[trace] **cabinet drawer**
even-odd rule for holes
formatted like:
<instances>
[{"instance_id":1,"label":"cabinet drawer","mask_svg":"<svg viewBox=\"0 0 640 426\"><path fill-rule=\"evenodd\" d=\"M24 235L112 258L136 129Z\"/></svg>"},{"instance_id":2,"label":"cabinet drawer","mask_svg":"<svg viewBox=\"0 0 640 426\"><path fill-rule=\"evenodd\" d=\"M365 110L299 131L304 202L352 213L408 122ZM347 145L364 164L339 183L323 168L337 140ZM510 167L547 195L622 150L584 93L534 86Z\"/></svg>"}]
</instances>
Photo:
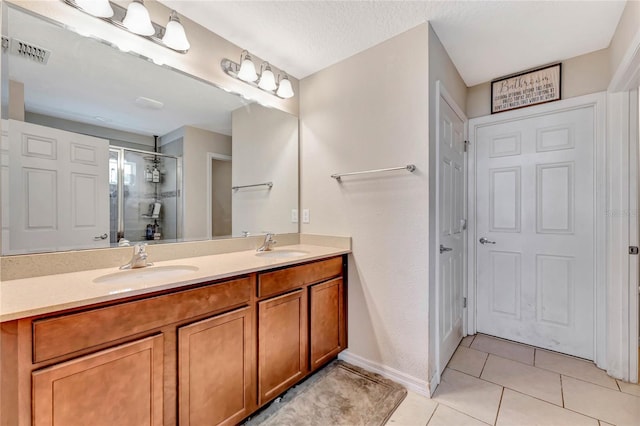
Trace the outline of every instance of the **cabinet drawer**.
<instances>
[{"instance_id":1,"label":"cabinet drawer","mask_svg":"<svg viewBox=\"0 0 640 426\"><path fill-rule=\"evenodd\" d=\"M309 284L318 282L336 277L342 275L342 257L336 257L330 259L321 261L265 273L259 274L258 291L258 297L266 297L277 294Z\"/></svg>"},{"instance_id":2,"label":"cabinet drawer","mask_svg":"<svg viewBox=\"0 0 640 426\"><path fill-rule=\"evenodd\" d=\"M33 321L33 358L36 363L123 338L196 316L248 302L251 296L252 286L252 279L248 277L204 287L82 312Z\"/></svg>"}]
</instances>

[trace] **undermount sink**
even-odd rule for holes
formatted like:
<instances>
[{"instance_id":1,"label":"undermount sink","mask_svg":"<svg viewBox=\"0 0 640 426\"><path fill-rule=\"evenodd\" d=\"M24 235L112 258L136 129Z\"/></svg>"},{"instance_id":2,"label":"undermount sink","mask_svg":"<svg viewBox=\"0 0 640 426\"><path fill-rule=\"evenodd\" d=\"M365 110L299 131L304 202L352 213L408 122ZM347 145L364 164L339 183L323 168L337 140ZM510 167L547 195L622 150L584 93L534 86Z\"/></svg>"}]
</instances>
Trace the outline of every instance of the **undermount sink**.
<instances>
[{"instance_id":1,"label":"undermount sink","mask_svg":"<svg viewBox=\"0 0 640 426\"><path fill-rule=\"evenodd\" d=\"M257 253L256 252L256 256L262 257L273 258L293 258L303 256L309 254L309 252L300 250L294 250L280 249L278 250L265 251Z\"/></svg>"},{"instance_id":2,"label":"undermount sink","mask_svg":"<svg viewBox=\"0 0 640 426\"><path fill-rule=\"evenodd\" d=\"M150 266L148 267L125 270L101 276L93 280L96 283L105 283L109 284L116 283L124 283L138 280L151 279L177 278L183 275L189 274L199 270L198 267L186 265L171 265L169 266Z\"/></svg>"}]
</instances>

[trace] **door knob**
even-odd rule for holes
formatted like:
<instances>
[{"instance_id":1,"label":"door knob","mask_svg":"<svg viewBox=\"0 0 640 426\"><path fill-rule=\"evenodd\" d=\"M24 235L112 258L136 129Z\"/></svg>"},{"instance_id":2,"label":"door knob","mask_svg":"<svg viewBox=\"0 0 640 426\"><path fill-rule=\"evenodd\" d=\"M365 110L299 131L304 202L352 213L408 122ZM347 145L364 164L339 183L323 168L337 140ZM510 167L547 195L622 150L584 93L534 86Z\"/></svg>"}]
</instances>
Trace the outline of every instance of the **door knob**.
<instances>
[{"instance_id":1,"label":"door knob","mask_svg":"<svg viewBox=\"0 0 640 426\"><path fill-rule=\"evenodd\" d=\"M439 249L441 254L445 252L448 252L454 250L451 248L446 247L443 245L441 243Z\"/></svg>"},{"instance_id":2,"label":"door knob","mask_svg":"<svg viewBox=\"0 0 640 426\"><path fill-rule=\"evenodd\" d=\"M479 242L484 245L485 244L496 244L496 242L495 241L491 241L483 237L481 238L480 238Z\"/></svg>"},{"instance_id":3,"label":"door knob","mask_svg":"<svg viewBox=\"0 0 640 426\"><path fill-rule=\"evenodd\" d=\"M95 236L94 239L95 241L104 240L108 238L108 235L109 234L105 233L99 236Z\"/></svg>"}]
</instances>

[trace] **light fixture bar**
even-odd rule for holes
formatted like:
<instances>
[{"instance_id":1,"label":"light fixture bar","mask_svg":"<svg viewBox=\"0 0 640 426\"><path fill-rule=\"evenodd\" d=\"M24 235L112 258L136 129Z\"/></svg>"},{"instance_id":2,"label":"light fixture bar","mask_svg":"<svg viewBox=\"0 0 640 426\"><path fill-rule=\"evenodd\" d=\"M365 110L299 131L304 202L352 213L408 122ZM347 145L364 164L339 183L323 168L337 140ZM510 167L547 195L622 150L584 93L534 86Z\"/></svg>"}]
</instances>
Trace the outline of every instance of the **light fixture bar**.
<instances>
[{"instance_id":1,"label":"light fixture bar","mask_svg":"<svg viewBox=\"0 0 640 426\"><path fill-rule=\"evenodd\" d=\"M237 63L229 59L225 58L221 60L221 67L224 72L228 75L253 87L275 96L281 99L286 99L294 95L291 90L291 96L282 96L278 93L278 86L272 90L263 89L260 85L260 78L255 81L250 81L244 80L238 77L238 74L240 70L240 64Z\"/></svg>"},{"instance_id":2,"label":"light fixture bar","mask_svg":"<svg viewBox=\"0 0 640 426\"><path fill-rule=\"evenodd\" d=\"M113 16L107 18L95 16L81 8L74 0L61 0L65 3L92 16L112 24L119 28L131 33L152 41L155 43L179 53L186 54L189 50L182 50L170 47L162 41L162 39L166 32L166 28L152 21L151 24L155 30L155 34L148 36L139 35L131 31L122 24L127 11L127 9L113 2L109 2L113 10Z\"/></svg>"}]
</instances>

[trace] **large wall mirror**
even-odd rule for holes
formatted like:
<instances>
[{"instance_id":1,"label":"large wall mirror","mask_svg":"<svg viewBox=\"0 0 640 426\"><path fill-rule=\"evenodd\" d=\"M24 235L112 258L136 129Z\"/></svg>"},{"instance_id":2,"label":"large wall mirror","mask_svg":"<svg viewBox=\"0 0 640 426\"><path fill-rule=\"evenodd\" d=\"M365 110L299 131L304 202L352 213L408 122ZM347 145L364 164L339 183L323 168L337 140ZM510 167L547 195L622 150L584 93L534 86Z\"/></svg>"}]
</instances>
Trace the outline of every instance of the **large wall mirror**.
<instances>
[{"instance_id":1,"label":"large wall mirror","mask_svg":"<svg viewBox=\"0 0 640 426\"><path fill-rule=\"evenodd\" d=\"M298 118L292 115L259 105L213 85L131 53L124 52L103 41L81 35L61 25L13 5L4 3L2 33L2 200L2 255L19 254L117 246L144 240L155 243L249 236L265 232L298 233L298 224L292 214L298 210Z\"/></svg>"}]
</instances>

